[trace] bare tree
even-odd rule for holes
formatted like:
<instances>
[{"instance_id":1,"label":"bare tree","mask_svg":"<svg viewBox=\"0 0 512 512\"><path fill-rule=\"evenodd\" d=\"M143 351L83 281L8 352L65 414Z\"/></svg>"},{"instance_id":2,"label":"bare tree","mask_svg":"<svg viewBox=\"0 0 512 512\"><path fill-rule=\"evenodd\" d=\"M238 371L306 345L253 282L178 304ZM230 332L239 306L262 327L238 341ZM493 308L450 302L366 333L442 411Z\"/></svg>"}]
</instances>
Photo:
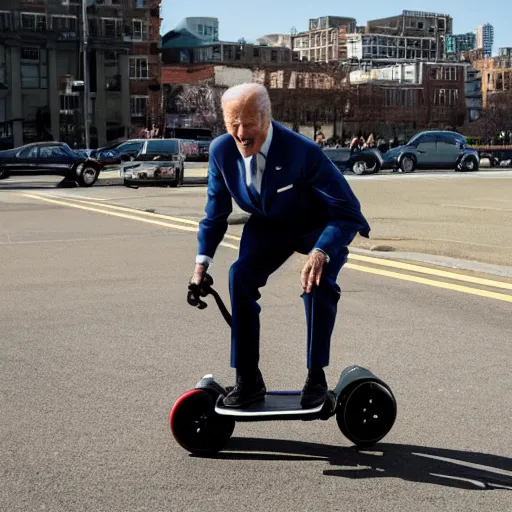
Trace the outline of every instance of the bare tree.
<instances>
[{"instance_id":1,"label":"bare tree","mask_svg":"<svg viewBox=\"0 0 512 512\"><path fill-rule=\"evenodd\" d=\"M220 94L218 90L208 84L200 84L198 85L190 85L184 86L182 91L176 98L176 105L179 112L195 115L200 121L202 126L209 128L217 133L222 125L222 118L220 102Z\"/></svg>"},{"instance_id":2,"label":"bare tree","mask_svg":"<svg viewBox=\"0 0 512 512\"><path fill-rule=\"evenodd\" d=\"M499 142L512 144L512 91L503 91L489 96L487 107L483 112L481 118L477 121L471 124L469 128L469 134L480 138L484 141L494 143Z\"/></svg>"}]
</instances>

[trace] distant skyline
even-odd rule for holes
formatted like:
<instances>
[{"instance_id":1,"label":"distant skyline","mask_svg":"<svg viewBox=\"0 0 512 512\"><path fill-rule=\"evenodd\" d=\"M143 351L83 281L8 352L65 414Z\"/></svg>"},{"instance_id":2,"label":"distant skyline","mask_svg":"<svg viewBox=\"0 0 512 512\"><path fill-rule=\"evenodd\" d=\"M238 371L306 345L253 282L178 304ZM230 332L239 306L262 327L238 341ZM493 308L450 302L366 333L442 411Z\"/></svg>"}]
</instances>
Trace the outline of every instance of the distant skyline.
<instances>
[{"instance_id":1,"label":"distant skyline","mask_svg":"<svg viewBox=\"0 0 512 512\"><path fill-rule=\"evenodd\" d=\"M208 0L196 0L192 2L178 2L174 0L162 0L162 34L172 30L183 18L195 16L206 16L219 18L219 39L227 41L236 41L243 37L250 42L264 35L274 33L290 33L293 26L299 31L307 30L309 19L328 15L354 17L359 25L365 25L368 20L382 18L400 14L404 9L449 14L453 19L453 30L455 34L475 31L478 25L488 23L494 25L494 36L493 55L497 54L499 47L512 47L512 32L509 27L512 20L512 0L488 0L484 3L479 0L430 0L427 8L424 0L413 0L401 2L390 0L386 2L371 0L344 5L338 0L326 0L316 3L306 0L259 0L253 3L230 0L219 0L215 2Z\"/></svg>"}]
</instances>

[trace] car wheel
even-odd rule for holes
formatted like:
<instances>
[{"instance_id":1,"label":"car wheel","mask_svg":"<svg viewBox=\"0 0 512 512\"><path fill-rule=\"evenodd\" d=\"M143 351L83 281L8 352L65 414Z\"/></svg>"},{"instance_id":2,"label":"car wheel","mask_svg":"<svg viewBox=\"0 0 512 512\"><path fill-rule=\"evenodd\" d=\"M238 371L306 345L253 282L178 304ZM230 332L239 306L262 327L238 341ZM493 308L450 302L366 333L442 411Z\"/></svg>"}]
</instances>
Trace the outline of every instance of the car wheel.
<instances>
[{"instance_id":1,"label":"car wheel","mask_svg":"<svg viewBox=\"0 0 512 512\"><path fill-rule=\"evenodd\" d=\"M92 166L86 164L81 171L77 181L78 181L79 185L83 187L92 187L95 183L99 177L100 171L99 167Z\"/></svg>"},{"instance_id":2,"label":"car wheel","mask_svg":"<svg viewBox=\"0 0 512 512\"><path fill-rule=\"evenodd\" d=\"M459 170L463 172L472 172L477 171L479 167L478 162L474 156L470 155L471 156L466 157L466 159L457 166L456 170Z\"/></svg>"},{"instance_id":3,"label":"car wheel","mask_svg":"<svg viewBox=\"0 0 512 512\"><path fill-rule=\"evenodd\" d=\"M352 164L352 168L351 169L353 173L357 175L369 174L378 173L380 166L379 162L375 159L371 158L365 158L361 157L357 157Z\"/></svg>"},{"instance_id":4,"label":"car wheel","mask_svg":"<svg viewBox=\"0 0 512 512\"><path fill-rule=\"evenodd\" d=\"M7 179L9 177L9 173L6 170L0 169L0 180Z\"/></svg>"},{"instance_id":5,"label":"car wheel","mask_svg":"<svg viewBox=\"0 0 512 512\"><path fill-rule=\"evenodd\" d=\"M400 159L399 169L401 172L408 173L414 172L416 168L416 159L411 155L405 155Z\"/></svg>"}]
</instances>

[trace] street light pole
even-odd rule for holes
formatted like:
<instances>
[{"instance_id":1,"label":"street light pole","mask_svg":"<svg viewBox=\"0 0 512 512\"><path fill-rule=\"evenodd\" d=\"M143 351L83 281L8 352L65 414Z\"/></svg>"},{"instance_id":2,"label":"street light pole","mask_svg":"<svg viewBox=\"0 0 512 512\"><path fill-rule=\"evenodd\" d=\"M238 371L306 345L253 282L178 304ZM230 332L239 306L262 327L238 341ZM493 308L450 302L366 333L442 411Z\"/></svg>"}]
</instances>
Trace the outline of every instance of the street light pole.
<instances>
[{"instance_id":1,"label":"street light pole","mask_svg":"<svg viewBox=\"0 0 512 512\"><path fill-rule=\"evenodd\" d=\"M89 83L88 76L88 34L87 11L87 0L82 0L82 45L83 67L84 98L83 113L85 140L85 149L90 150L89 118Z\"/></svg>"}]
</instances>

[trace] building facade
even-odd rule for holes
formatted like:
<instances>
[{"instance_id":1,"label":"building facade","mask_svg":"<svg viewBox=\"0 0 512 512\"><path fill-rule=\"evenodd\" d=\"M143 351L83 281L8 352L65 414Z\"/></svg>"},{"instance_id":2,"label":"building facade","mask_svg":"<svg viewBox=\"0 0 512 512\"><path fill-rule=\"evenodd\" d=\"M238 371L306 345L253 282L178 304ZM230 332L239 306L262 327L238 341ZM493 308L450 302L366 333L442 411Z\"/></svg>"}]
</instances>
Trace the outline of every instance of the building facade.
<instances>
[{"instance_id":1,"label":"building facade","mask_svg":"<svg viewBox=\"0 0 512 512\"><path fill-rule=\"evenodd\" d=\"M405 10L399 15L381 19L371 20L367 22L365 34L371 34L397 36L420 39L425 38L433 40L438 59L442 59L444 55L445 40L447 36L452 34L453 21L452 17L446 14L442 14L420 11L411 11Z\"/></svg>"},{"instance_id":2,"label":"building facade","mask_svg":"<svg viewBox=\"0 0 512 512\"><path fill-rule=\"evenodd\" d=\"M205 42L214 42L219 40L219 21L217 18L209 17L188 17L179 22L174 30L179 32L185 30L187 31L195 37Z\"/></svg>"},{"instance_id":3,"label":"building facade","mask_svg":"<svg viewBox=\"0 0 512 512\"><path fill-rule=\"evenodd\" d=\"M476 34L473 32L469 32L464 34L447 35L445 41L445 52L448 59L460 60L471 51L476 48Z\"/></svg>"},{"instance_id":4,"label":"building facade","mask_svg":"<svg viewBox=\"0 0 512 512\"><path fill-rule=\"evenodd\" d=\"M77 146L84 145L84 127L83 46L84 35L81 0L4 0L0 9L0 81L3 85L0 97L0 138L6 146L18 146L24 143L40 140L62 140ZM88 112L92 146L103 145L110 141L129 135L133 124L147 125L151 104L158 105L160 76L160 61L158 52L160 17L158 0L105 0L90 4L87 11L88 55L87 82L89 86L90 98Z\"/></svg>"},{"instance_id":5,"label":"building facade","mask_svg":"<svg viewBox=\"0 0 512 512\"><path fill-rule=\"evenodd\" d=\"M502 49L501 55L497 58L488 58L474 61L472 66L481 72L481 84L483 108L486 108L489 102L489 97L495 94L512 89L512 59L510 53L507 56L507 49Z\"/></svg>"},{"instance_id":6,"label":"building facade","mask_svg":"<svg viewBox=\"0 0 512 512\"><path fill-rule=\"evenodd\" d=\"M309 20L309 27L308 31L300 32L291 36L291 47L297 53L299 60L311 62L320 62L343 61L347 59L347 35L356 31L356 20L352 18L329 16Z\"/></svg>"},{"instance_id":7,"label":"building facade","mask_svg":"<svg viewBox=\"0 0 512 512\"><path fill-rule=\"evenodd\" d=\"M380 62L401 61L438 61L439 51L438 43L434 37L419 37L377 34L349 34L347 37L347 56L349 60Z\"/></svg>"},{"instance_id":8,"label":"building facade","mask_svg":"<svg viewBox=\"0 0 512 512\"><path fill-rule=\"evenodd\" d=\"M476 48L482 49L484 58L488 58L492 57L492 52L494 41L494 28L491 24L487 23L477 27L476 32Z\"/></svg>"}]
</instances>

